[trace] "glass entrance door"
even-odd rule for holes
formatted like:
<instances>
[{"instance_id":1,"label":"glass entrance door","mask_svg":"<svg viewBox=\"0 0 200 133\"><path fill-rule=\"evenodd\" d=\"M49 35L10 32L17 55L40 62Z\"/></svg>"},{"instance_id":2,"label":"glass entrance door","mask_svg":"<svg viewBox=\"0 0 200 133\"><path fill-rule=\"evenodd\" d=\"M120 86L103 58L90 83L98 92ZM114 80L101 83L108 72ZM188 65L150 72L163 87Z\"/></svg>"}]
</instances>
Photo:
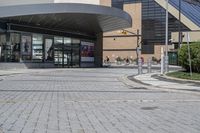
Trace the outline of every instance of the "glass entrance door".
<instances>
[{"instance_id":1,"label":"glass entrance door","mask_svg":"<svg viewBox=\"0 0 200 133\"><path fill-rule=\"evenodd\" d=\"M63 55L64 59L63 62L64 60L63 64L63 67L71 67L71 62L72 56L71 55L71 51L64 49L63 54L64 52L64 57Z\"/></svg>"},{"instance_id":2,"label":"glass entrance door","mask_svg":"<svg viewBox=\"0 0 200 133\"><path fill-rule=\"evenodd\" d=\"M54 63L56 66L57 67L63 67L63 38L61 37L55 37L54 40Z\"/></svg>"},{"instance_id":3,"label":"glass entrance door","mask_svg":"<svg viewBox=\"0 0 200 133\"><path fill-rule=\"evenodd\" d=\"M64 62L63 67L71 67L72 65L72 61L71 46L71 38L66 38L65 36L64 40L63 49L63 56L64 60L63 64Z\"/></svg>"},{"instance_id":4,"label":"glass entrance door","mask_svg":"<svg viewBox=\"0 0 200 133\"><path fill-rule=\"evenodd\" d=\"M72 44L71 48L72 50L71 49L72 53L72 58L73 56L72 61L72 66L75 67L80 67L80 44Z\"/></svg>"},{"instance_id":5,"label":"glass entrance door","mask_svg":"<svg viewBox=\"0 0 200 133\"><path fill-rule=\"evenodd\" d=\"M67 68L68 67L79 67L80 65L80 44L76 43L76 44L72 42L71 38L65 38L59 37L55 37L54 40L54 63L56 66L57 67Z\"/></svg>"}]
</instances>

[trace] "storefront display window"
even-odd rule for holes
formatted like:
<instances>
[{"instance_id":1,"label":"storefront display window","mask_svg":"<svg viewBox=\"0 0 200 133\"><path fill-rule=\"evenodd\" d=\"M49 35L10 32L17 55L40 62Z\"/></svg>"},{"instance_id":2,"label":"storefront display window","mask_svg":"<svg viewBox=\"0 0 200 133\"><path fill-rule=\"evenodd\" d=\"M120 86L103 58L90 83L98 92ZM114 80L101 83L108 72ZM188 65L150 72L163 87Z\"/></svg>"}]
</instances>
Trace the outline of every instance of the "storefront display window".
<instances>
[{"instance_id":1,"label":"storefront display window","mask_svg":"<svg viewBox=\"0 0 200 133\"><path fill-rule=\"evenodd\" d=\"M63 37L54 37L54 61L55 65L62 65L63 63Z\"/></svg>"},{"instance_id":2,"label":"storefront display window","mask_svg":"<svg viewBox=\"0 0 200 133\"><path fill-rule=\"evenodd\" d=\"M27 60L31 60L31 44L32 40L31 42L31 36L27 35L22 35L21 38L21 50L22 60L26 61Z\"/></svg>"},{"instance_id":3,"label":"storefront display window","mask_svg":"<svg viewBox=\"0 0 200 133\"><path fill-rule=\"evenodd\" d=\"M88 42L81 42L81 62L94 62L94 43Z\"/></svg>"},{"instance_id":4,"label":"storefront display window","mask_svg":"<svg viewBox=\"0 0 200 133\"><path fill-rule=\"evenodd\" d=\"M79 67L80 65L80 40L78 39L72 39L72 58L73 66L75 67Z\"/></svg>"},{"instance_id":5,"label":"storefront display window","mask_svg":"<svg viewBox=\"0 0 200 133\"><path fill-rule=\"evenodd\" d=\"M78 39L72 39L72 44L80 44L80 40Z\"/></svg>"},{"instance_id":6,"label":"storefront display window","mask_svg":"<svg viewBox=\"0 0 200 133\"><path fill-rule=\"evenodd\" d=\"M11 61L14 62L19 62L20 60L20 34L15 33L11 33L10 35L11 49Z\"/></svg>"},{"instance_id":7,"label":"storefront display window","mask_svg":"<svg viewBox=\"0 0 200 133\"><path fill-rule=\"evenodd\" d=\"M52 62L54 60L53 57L53 39L45 39L45 61L48 62Z\"/></svg>"},{"instance_id":8,"label":"storefront display window","mask_svg":"<svg viewBox=\"0 0 200 133\"><path fill-rule=\"evenodd\" d=\"M6 35L5 34L1 34L0 37L0 58L1 62L4 62L5 60L5 56L6 52L5 48L6 46Z\"/></svg>"},{"instance_id":9,"label":"storefront display window","mask_svg":"<svg viewBox=\"0 0 200 133\"><path fill-rule=\"evenodd\" d=\"M43 59L43 36L38 34L33 34L32 43L32 57L33 61L42 61Z\"/></svg>"},{"instance_id":10,"label":"storefront display window","mask_svg":"<svg viewBox=\"0 0 200 133\"><path fill-rule=\"evenodd\" d=\"M66 46L70 46L72 41L71 38L66 38L65 36L64 41L64 45Z\"/></svg>"},{"instance_id":11,"label":"storefront display window","mask_svg":"<svg viewBox=\"0 0 200 133\"><path fill-rule=\"evenodd\" d=\"M63 37L48 35L36 34L35 32L34 34L30 33L25 33L11 32L13 33L8 33L6 34L0 33L0 62L17 62L32 63L30 62L37 63L35 62L40 63L44 62L53 64L57 67L80 67L81 63L94 63L94 43L89 41L81 41L80 39L67 37Z\"/></svg>"}]
</instances>

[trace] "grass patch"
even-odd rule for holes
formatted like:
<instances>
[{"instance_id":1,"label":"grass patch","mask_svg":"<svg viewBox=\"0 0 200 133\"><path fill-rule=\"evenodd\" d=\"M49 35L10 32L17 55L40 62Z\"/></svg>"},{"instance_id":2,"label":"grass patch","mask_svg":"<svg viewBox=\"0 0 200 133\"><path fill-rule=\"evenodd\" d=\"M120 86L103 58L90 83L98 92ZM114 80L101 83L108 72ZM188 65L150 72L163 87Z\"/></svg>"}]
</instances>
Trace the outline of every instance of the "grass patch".
<instances>
[{"instance_id":1,"label":"grass patch","mask_svg":"<svg viewBox=\"0 0 200 133\"><path fill-rule=\"evenodd\" d=\"M193 73L192 77L191 77L189 72L186 72L180 71L178 72L173 72L166 74L168 76L182 79L198 80L200 81L200 73Z\"/></svg>"}]
</instances>

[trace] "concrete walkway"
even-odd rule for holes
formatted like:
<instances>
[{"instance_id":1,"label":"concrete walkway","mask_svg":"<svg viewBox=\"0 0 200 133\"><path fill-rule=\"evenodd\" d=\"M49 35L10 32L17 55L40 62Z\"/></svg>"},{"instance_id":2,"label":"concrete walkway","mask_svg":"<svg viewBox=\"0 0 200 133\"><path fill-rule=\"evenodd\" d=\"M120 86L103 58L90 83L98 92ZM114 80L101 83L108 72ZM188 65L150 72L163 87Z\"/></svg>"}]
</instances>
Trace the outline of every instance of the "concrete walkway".
<instances>
[{"instance_id":1,"label":"concrete walkway","mask_svg":"<svg viewBox=\"0 0 200 133\"><path fill-rule=\"evenodd\" d=\"M25 73L28 71L19 69L18 70L14 69L9 69L11 70L0 70L0 76L4 76L8 75L19 74Z\"/></svg>"},{"instance_id":2,"label":"concrete walkway","mask_svg":"<svg viewBox=\"0 0 200 133\"><path fill-rule=\"evenodd\" d=\"M161 76L160 73L156 72L156 73L145 74L139 75L133 77L129 77L129 79L136 81L145 85L146 85L157 88L161 88L171 90L169 89L173 90L195 92L200 92L200 82L193 82L185 80L179 80L167 77L168 76Z\"/></svg>"},{"instance_id":3,"label":"concrete walkway","mask_svg":"<svg viewBox=\"0 0 200 133\"><path fill-rule=\"evenodd\" d=\"M2 80L0 82L0 133L199 133L200 129L200 96L198 95L175 92L171 92L159 90L159 87L153 87L140 84L127 79L125 75L137 75L137 69L107 68L96 68L86 69L78 68L74 69L32 69L22 71L16 70L16 72L23 72L22 74L18 74L1 76Z\"/></svg>"}]
</instances>

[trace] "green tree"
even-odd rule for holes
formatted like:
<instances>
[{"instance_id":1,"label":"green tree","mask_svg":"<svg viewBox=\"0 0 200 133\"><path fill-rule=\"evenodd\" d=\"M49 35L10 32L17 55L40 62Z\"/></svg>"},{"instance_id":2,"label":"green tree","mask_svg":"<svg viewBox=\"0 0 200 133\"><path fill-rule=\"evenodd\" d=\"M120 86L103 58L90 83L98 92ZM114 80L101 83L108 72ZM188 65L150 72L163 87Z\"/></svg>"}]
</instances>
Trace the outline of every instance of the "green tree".
<instances>
[{"instance_id":1,"label":"green tree","mask_svg":"<svg viewBox=\"0 0 200 133\"><path fill-rule=\"evenodd\" d=\"M191 57L192 69L193 72L196 72L200 73L200 42L194 42L190 44ZM179 64L188 71L190 70L189 65L188 52L188 48L187 44L183 44L181 48L180 48L178 52L179 58Z\"/></svg>"}]
</instances>

